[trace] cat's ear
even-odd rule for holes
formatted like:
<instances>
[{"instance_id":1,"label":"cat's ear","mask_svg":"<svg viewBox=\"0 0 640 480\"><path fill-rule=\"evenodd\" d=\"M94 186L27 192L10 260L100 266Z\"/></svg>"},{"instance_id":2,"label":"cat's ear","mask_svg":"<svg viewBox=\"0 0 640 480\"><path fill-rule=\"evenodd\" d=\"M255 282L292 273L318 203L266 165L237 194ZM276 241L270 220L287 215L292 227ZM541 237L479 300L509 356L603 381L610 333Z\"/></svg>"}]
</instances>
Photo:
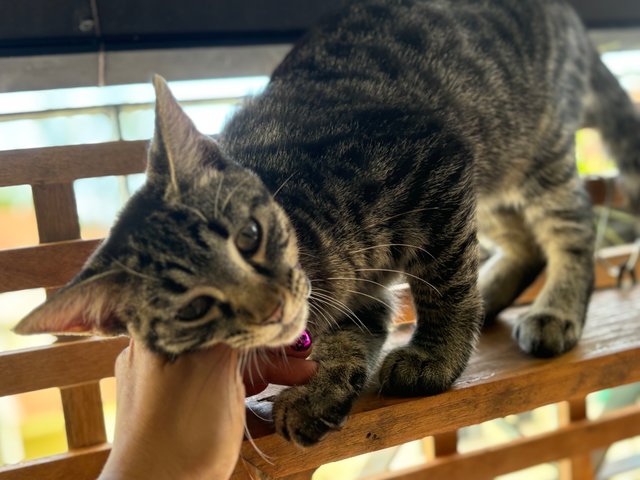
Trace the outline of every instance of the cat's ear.
<instances>
[{"instance_id":1,"label":"cat's ear","mask_svg":"<svg viewBox=\"0 0 640 480\"><path fill-rule=\"evenodd\" d=\"M117 316L117 311L121 304L121 287L114 279L114 275L97 275L96 277L70 284L57 292L44 303L35 309L23 319L19 323L13 330L19 334L31 334L46 333L64 335L115 335L126 333L126 327Z\"/></svg>"},{"instance_id":2,"label":"cat's ear","mask_svg":"<svg viewBox=\"0 0 640 480\"><path fill-rule=\"evenodd\" d=\"M162 182L166 188L179 192L181 183L189 185L198 171L204 168L211 168L224 169L225 161L216 142L211 138L200 133L181 107L171 92L165 80L160 75L154 75L153 82L156 94L156 111L155 130L149 153L147 175L151 182Z\"/></svg>"}]
</instances>

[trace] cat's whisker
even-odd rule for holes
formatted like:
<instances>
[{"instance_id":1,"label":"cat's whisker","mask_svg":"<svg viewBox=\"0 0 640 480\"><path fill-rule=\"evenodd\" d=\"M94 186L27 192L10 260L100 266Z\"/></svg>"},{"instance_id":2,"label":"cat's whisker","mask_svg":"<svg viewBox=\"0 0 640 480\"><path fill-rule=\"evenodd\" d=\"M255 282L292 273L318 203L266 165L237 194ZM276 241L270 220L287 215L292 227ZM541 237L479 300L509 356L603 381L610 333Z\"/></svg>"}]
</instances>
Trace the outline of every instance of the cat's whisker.
<instances>
[{"instance_id":1,"label":"cat's whisker","mask_svg":"<svg viewBox=\"0 0 640 480\"><path fill-rule=\"evenodd\" d=\"M270 457L263 452L257 445L254 440L248 428L248 426L245 419L244 431L246 437L250 443L252 447L261 458L270 465L274 465ZM249 408L249 410L259 419L263 418L256 414L253 410ZM269 421L268 419L265 421Z\"/></svg>"},{"instance_id":2,"label":"cat's whisker","mask_svg":"<svg viewBox=\"0 0 640 480\"><path fill-rule=\"evenodd\" d=\"M289 358L287 354L284 346L281 346L279 349L279 353L281 357L282 363L288 366L289 364Z\"/></svg>"},{"instance_id":3,"label":"cat's whisker","mask_svg":"<svg viewBox=\"0 0 640 480\"><path fill-rule=\"evenodd\" d=\"M123 270L132 275L149 280L155 281L159 281L159 279L155 277L150 276L137 271L133 268L129 267L118 260L110 256L110 261L121 268Z\"/></svg>"},{"instance_id":4,"label":"cat's whisker","mask_svg":"<svg viewBox=\"0 0 640 480\"><path fill-rule=\"evenodd\" d=\"M244 349L240 349L239 351L239 355L238 366L240 376L243 378L247 359L248 351Z\"/></svg>"},{"instance_id":5,"label":"cat's whisker","mask_svg":"<svg viewBox=\"0 0 640 480\"><path fill-rule=\"evenodd\" d=\"M438 210L441 208L439 207L423 207L425 208L420 208L414 209L394 215L380 220L380 223L384 223L388 221L402 216L411 214L412 213L417 213L423 211L434 210Z\"/></svg>"},{"instance_id":6,"label":"cat's whisker","mask_svg":"<svg viewBox=\"0 0 640 480\"><path fill-rule=\"evenodd\" d=\"M353 290L347 289L348 292L364 296L376 301L387 307L391 310L393 310L393 307L387 303L376 297L362 292Z\"/></svg>"},{"instance_id":7,"label":"cat's whisker","mask_svg":"<svg viewBox=\"0 0 640 480\"><path fill-rule=\"evenodd\" d=\"M349 253L357 253L378 248L395 247L405 247L415 249L422 252L426 254L435 260L435 257L429 252L425 249L419 246L409 244L399 243L391 243L387 244L377 245L354 250Z\"/></svg>"},{"instance_id":8,"label":"cat's whisker","mask_svg":"<svg viewBox=\"0 0 640 480\"><path fill-rule=\"evenodd\" d=\"M247 404L247 409L251 411L253 415L254 415L261 420L265 422L271 422L271 419L267 417L264 417L259 414L253 409L248 405Z\"/></svg>"},{"instance_id":9,"label":"cat's whisker","mask_svg":"<svg viewBox=\"0 0 640 480\"><path fill-rule=\"evenodd\" d=\"M324 299L319 298L315 298L314 300L323 304L326 308L330 308L334 310L337 310L347 318L351 320L362 330L359 324L349 313L338 306ZM339 325L336 319L328 313L326 314L333 320L327 320L329 326L333 328L339 328ZM327 311L323 309L325 312Z\"/></svg>"},{"instance_id":10,"label":"cat's whisker","mask_svg":"<svg viewBox=\"0 0 640 480\"><path fill-rule=\"evenodd\" d=\"M185 204L181 202L177 205L184 209L193 213L200 218L203 222L207 223L208 221L207 217L198 209L194 207Z\"/></svg>"},{"instance_id":11,"label":"cat's whisker","mask_svg":"<svg viewBox=\"0 0 640 480\"><path fill-rule=\"evenodd\" d=\"M313 311L323 318L328 326L331 328L336 327L338 327L338 325L334 318L328 318L326 313L319 305L315 305L309 304L310 309Z\"/></svg>"},{"instance_id":12,"label":"cat's whisker","mask_svg":"<svg viewBox=\"0 0 640 480\"><path fill-rule=\"evenodd\" d=\"M290 175L290 176L286 178L276 190L273 194L272 196L274 199L277 195L282 189L297 172L295 172Z\"/></svg>"},{"instance_id":13,"label":"cat's whisker","mask_svg":"<svg viewBox=\"0 0 640 480\"><path fill-rule=\"evenodd\" d=\"M323 282L335 280L340 280L349 281L347 280L362 281L374 284L383 288L388 291L392 292L392 290L387 286L379 282L372 280L363 278L355 277L329 277L325 279L321 279L311 280L311 282Z\"/></svg>"},{"instance_id":14,"label":"cat's whisker","mask_svg":"<svg viewBox=\"0 0 640 480\"><path fill-rule=\"evenodd\" d=\"M319 317L322 316L322 312L317 305L309 304L309 308L311 312L315 315ZM324 319L327 323L328 326L331 326L331 324L327 318L325 317ZM316 323L308 319L308 323L310 323L314 325L316 325Z\"/></svg>"},{"instance_id":15,"label":"cat's whisker","mask_svg":"<svg viewBox=\"0 0 640 480\"><path fill-rule=\"evenodd\" d=\"M255 386L255 384L251 362L253 355L253 349L247 351L247 361L245 367L245 371L248 375L250 383Z\"/></svg>"},{"instance_id":16,"label":"cat's whisker","mask_svg":"<svg viewBox=\"0 0 640 480\"><path fill-rule=\"evenodd\" d=\"M253 178L251 177L246 177L235 186L228 195L225 200L221 208L220 213L224 213L225 210L230 201L233 196L238 190L240 188L250 180Z\"/></svg>"},{"instance_id":17,"label":"cat's whisker","mask_svg":"<svg viewBox=\"0 0 640 480\"><path fill-rule=\"evenodd\" d=\"M258 356L260 351L259 349L254 349L253 352L253 365L256 369L256 373L262 383L268 383L265 379L261 369L261 364L260 364Z\"/></svg>"},{"instance_id":18,"label":"cat's whisker","mask_svg":"<svg viewBox=\"0 0 640 480\"><path fill-rule=\"evenodd\" d=\"M396 273L410 277L415 279L423 283L433 289L437 293L441 296L441 294L437 288L433 285L427 281L415 275L402 271L393 269L371 268L364 268L362 269L356 269L353 271L361 272L372 271L376 271Z\"/></svg>"},{"instance_id":19,"label":"cat's whisker","mask_svg":"<svg viewBox=\"0 0 640 480\"><path fill-rule=\"evenodd\" d=\"M220 193L224 178L224 173L220 171L220 180L217 187L216 194L214 202L214 214L215 218L218 218L218 208Z\"/></svg>"},{"instance_id":20,"label":"cat's whisker","mask_svg":"<svg viewBox=\"0 0 640 480\"><path fill-rule=\"evenodd\" d=\"M263 349L258 349L257 351L258 355L262 358L263 362L272 367L276 367L275 366L272 359Z\"/></svg>"},{"instance_id":21,"label":"cat's whisker","mask_svg":"<svg viewBox=\"0 0 640 480\"><path fill-rule=\"evenodd\" d=\"M243 366L242 373L247 371L251 384L255 384L250 366L251 362L251 358L255 358L255 349L242 349L240 359ZM245 419L244 430L245 435L252 447L261 458L267 463L272 464L271 458L261 451L254 441ZM270 419L263 418L247 405L248 410L258 418L266 422L270 422ZM244 378L243 374L240 378Z\"/></svg>"},{"instance_id":22,"label":"cat's whisker","mask_svg":"<svg viewBox=\"0 0 640 480\"><path fill-rule=\"evenodd\" d=\"M347 306L344 302L341 302L334 298L329 295L326 295L322 293L317 294L325 297L324 298L328 299L337 304L347 309L353 316L357 321L356 323L369 333L370 333L369 329L366 326L355 313L352 309ZM315 291L326 292L330 294L333 293L328 290L316 287ZM353 293L357 293L359 292L351 291ZM374 297L370 297L375 299L381 301ZM367 296L369 295L364 294Z\"/></svg>"},{"instance_id":23,"label":"cat's whisker","mask_svg":"<svg viewBox=\"0 0 640 480\"><path fill-rule=\"evenodd\" d=\"M349 306L342 302L330 296L323 293L319 293L318 290L323 291L323 290L329 293L332 293L328 291L323 289L316 288L315 290L316 300L320 301L321 298L324 298L325 302L329 302L333 304L335 308L339 309L355 322L363 331L370 333L369 329L366 326ZM314 295L312 292L312 299Z\"/></svg>"}]
</instances>

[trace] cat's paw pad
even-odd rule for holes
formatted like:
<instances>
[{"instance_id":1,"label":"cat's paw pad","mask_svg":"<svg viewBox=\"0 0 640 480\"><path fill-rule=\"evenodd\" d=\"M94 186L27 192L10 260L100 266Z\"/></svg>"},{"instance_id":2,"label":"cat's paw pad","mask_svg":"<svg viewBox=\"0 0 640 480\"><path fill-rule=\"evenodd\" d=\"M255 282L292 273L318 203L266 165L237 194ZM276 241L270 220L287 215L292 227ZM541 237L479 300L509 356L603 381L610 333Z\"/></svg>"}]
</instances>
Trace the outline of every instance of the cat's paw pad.
<instances>
[{"instance_id":1,"label":"cat's paw pad","mask_svg":"<svg viewBox=\"0 0 640 480\"><path fill-rule=\"evenodd\" d=\"M449 389L457 375L453 374L451 369L443 362L436 361L420 348L409 345L394 350L388 354L384 360L379 374L380 378L381 390L384 394L403 396L417 396L437 394Z\"/></svg>"},{"instance_id":2,"label":"cat's paw pad","mask_svg":"<svg viewBox=\"0 0 640 480\"><path fill-rule=\"evenodd\" d=\"M294 387L284 391L275 399L273 407L273 416L275 423L276 431L287 440L303 447L314 445L324 438L331 431L339 430L346 421L356 395L343 399L332 398L326 395L315 395L305 386L300 387Z\"/></svg>"},{"instance_id":3,"label":"cat's paw pad","mask_svg":"<svg viewBox=\"0 0 640 480\"><path fill-rule=\"evenodd\" d=\"M576 345L581 333L581 328L578 321L543 312L531 312L522 316L513 330L513 336L522 351L538 357L552 357L568 351Z\"/></svg>"}]
</instances>

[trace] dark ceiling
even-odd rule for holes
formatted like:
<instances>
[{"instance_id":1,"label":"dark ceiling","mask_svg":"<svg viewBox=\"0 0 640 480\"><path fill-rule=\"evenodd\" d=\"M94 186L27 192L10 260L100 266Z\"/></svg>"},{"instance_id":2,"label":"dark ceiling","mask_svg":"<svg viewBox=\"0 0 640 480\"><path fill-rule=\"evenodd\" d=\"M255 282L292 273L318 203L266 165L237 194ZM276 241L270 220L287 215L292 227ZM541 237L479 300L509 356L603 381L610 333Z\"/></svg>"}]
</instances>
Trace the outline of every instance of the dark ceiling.
<instances>
[{"instance_id":1,"label":"dark ceiling","mask_svg":"<svg viewBox=\"0 0 640 480\"><path fill-rule=\"evenodd\" d=\"M63 2L47 0L0 0L0 56L51 53L94 51L103 48L110 50L145 48L156 48L197 45L260 44L292 41L318 18L334 10L347 0L236 0L232 1L176 0L67 0ZM576 7L588 26L592 28L640 26L640 0L570 0Z\"/></svg>"}]
</instances>

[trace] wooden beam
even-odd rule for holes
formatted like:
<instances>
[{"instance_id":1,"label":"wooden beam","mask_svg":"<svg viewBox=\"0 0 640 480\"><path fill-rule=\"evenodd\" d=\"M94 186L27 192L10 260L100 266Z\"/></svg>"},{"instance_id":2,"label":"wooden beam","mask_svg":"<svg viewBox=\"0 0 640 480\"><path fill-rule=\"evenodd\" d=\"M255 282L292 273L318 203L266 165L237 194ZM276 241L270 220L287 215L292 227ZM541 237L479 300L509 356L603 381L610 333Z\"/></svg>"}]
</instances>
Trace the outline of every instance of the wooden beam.
<instances>
[{"instance_id":1,"label":"wooden beam","mask_svg":"<svg viewBox=\"0 0 640 480\"><path fill-rule=\"evenodd\" d=\"M115 337L113 338L86 338L73 342L57 343L53 345L13 351L4 352L0 354L0 397L10 395L54 387L66 387L91 382L113 376L115 357L128 345L129 341L127 337Z\"/></svg>"},{"instance_id":2,"label":"wooden beam","mask_svg":"<svg viewBox=\"0 0 640 480\"><path fill-rule=\"evenodd\" d=\"M485 331L467 369L451 390L436 396L404 399L381 397L374 393L365 396L358 401L350 418L341 431L329 434L320 445L305 449L303 462L299 450L274 433L255 439L256 446L273 462L268 464L248 442L243 445L242 456L251 464L272 477L279 478L335 461L486 421L491 419L521 412L567 399L586 395L591 392L640 380L640 332L639 323L640 298L636 298L640 286L629 292L613 291L597 292L593 298L583 339L572 351L554 359L534 359L521 352L511 338L511 328L526 307L509 309L492 328ZM406 341L412 332L406 325L405 336L399 342Z\"/></svg>"},{"instance_id":3,"label":"wooden beam","mask_svg":"<svg viewBox=\"0 0 640 480\"><path fill-rule=\"evenodd\" d=\"M517 439L505 445L501 445L478 451L437 459L426 465L376 476L367 480L422 480L426 478L430 480L447 480L460 479L489 480L496 476L525 468L530 466L570 457L575 457L597 448L603 447L620 440L640 434L640 407L629 407L592 421L586 419L574 422L557 430L534 436ZM586 477L574 477L581 480Z\"/></svg>"},{"instance_id":4,"label":"wooden beam","mask_svg":"<svg viewBox=\"0 0 640 480\"><path fill-rule=\"evenodd\" d=\"M635 247L632 245L620 245L622 246L609 247L601 249L598 253L595 265L595 289L599 290L617 287L617 278L611 275L607 267L609 265L619 266L626 262ZM545 274L543 273L535 280L533 284L529 287L516 299L515 304L519 305L532 303L544 285L545 279ZM640 279L640 261L635 266L635 270L636 278Z\"/></svg>"},{"instance_id":5,"label":"wooden beam","mask_svg":"<svg viewBox=\"0 0 640 480\"><path fill-rule=\"evenodd\" d=\"M44 185L34 185L32 189L34 206L38 228L40 243L56 242L80 238L80 229L74 192L72 183L51 183Z\"/></svg>"},{"instance_id":6,"label":"wooden beam","mask_svg":"<svg viewBox=\"0 0 640 480\"><path fill-rule=\"evenodd\" d=\"M70 280L80 269L87 259L100 243L100 240L73 240L62 242L50 243L38 246L0 251L0 293L4 292L43 287L49 288L62 286Z\"/></svg>"},{"instance_id":7,"label":"wooden beam","mask_svg":"<svg viewBox=\"0 0 640 480\"><path fill-rule=\"evenodd\" d=\"M75 451L12 465L0 467L0 480L25 480L29 479L50 480L72 479L77 480L95 480L99 475L110 452L110 444L104 444Z\"/></svg>"},{"instance_id":8,"label":"wooden beam","mask_svg":"<svg viewBox=\"0 0 640 480\"><path fill-rule=\"evenodd\" d=\"M146 165L146 153L148 141L120 141L95 144L89 144L31 149L0 151L0 186L23 185L39 185L71 182L77 179L113 175L124 175L144 172Z\"/></svg>"},{"instance_id":9,"label":"wooden beam","mask_svg":"<svg viewBox=\"0 0 640 480\"><path fill-rule=\"evenodd\" d=\"M593 480L595 477L595 472L591 458L591 452L585 451L577 455L575 455L568 459L564 460L560 463L560 479L566 478L573 480ZM578 421L587 420L587 405L586 398L581 397L558 403L559 425L566 426Z\"/></svg>"}]
</instances>

